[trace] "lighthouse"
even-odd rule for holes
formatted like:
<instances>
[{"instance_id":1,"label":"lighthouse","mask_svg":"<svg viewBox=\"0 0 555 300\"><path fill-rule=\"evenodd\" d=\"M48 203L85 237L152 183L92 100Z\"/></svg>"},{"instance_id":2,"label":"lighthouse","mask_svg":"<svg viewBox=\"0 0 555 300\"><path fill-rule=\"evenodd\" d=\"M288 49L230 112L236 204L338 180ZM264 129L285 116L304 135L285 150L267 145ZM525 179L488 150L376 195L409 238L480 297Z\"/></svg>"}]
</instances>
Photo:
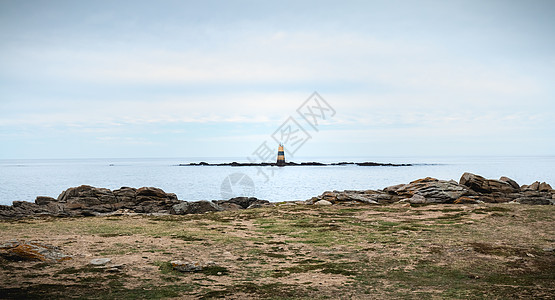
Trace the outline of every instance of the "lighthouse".
<instances>
[{"instance_id":1,"label":"lighthouse","mask_svg":"<svg viewBox=\"0 0 555 300\"><path fill-rule=\"evenodd\" d=\"M284 148L282 144L279 144L278 150L277 161L276 165L279 166L285 166L285 159L284 152Z\"/></svg>"}]
</instances>

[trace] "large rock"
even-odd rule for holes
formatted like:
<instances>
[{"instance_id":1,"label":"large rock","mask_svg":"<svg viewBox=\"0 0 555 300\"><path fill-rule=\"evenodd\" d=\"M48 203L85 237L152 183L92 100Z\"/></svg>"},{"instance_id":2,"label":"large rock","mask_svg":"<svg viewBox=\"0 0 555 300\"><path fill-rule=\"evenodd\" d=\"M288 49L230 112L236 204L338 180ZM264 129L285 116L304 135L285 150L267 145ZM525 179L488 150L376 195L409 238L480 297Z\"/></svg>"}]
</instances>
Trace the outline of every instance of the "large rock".
<instances>
[{"instance_id":1,"label":"large rock","mask_svg":"<svg viewBox=\"0 0 555 300\"><path fill-rule=\"evenodd\" d=\"M552 188L548 183L544 182L535 181L535 182L529 185L523 185L522 188L523 191L534 191L547 192L552 191Z\"/></svg>"},{"instance_id":2,"label":"large rock","mask_svg":"<svg viewBox=\"0 0 555 300\"><path fill-rule=\"evenodd\" d=\"M22 261L33 261L56 262L72 259L72 257L61 252L59 248L39 242L33 241L24 241L12 240L0 244L0 256L7 260Z\"/></svg>"},{"instance_id":3,"label":"large rock","mask_svg":"<svg viewBox=\"0 0 555 300\"><path fill-rule=\"evenodd\" d=\"M187 202L182 202L175 205L174 204L169 213L178 215L191 214L196 214L209 212L220 211L224 209L217 204L211 201L205 201Z\"/></svg>"},{"instance_id":4,"label":"large rock","mask_svg":"<svg viewBox=\"0 0 555 300\"><path fill-rule=\"evenodd\" d=\"M127 202L134 203L136 202L137 190L137 189L129 187L122 187L119 189L117 189L113 191L113 193L116 198L118 203L123 203Z\"/></svg>"},{"instance_id":5,"label":"large rock","mask_svg":"<svg viewBox=\"0 0 555 300\"><path fill-rule=\"evenodd\" d=\"M329 202L333 204L339 204L341 203L346 204L350 203L355 204L371 204L390 203L392 199L392 195L388 193L381 191L368 190L362 191L347 190L345 191L327 191L320 195L312 198L304 202L310 205L311 204L315 204L322 200Z\"/></svg>"},{"instance_id":6,"label":"large rock","mask_svg":"<svg viewBox=\"0 0 555 300\"><path fill-rule=\"evenodd\" d=\"M459 181L460 184L468 187L474 191L481 193L498 193L505 194L517 192L521 189L516 183L508 178L507 177L508 181L496 180L491 179L487 179L481 176L466 172L462 175ZM510 181L514 182L511 185Z\"/></svg>"},{"instance_id":7,"label":"large rock","mask_svg":"<svg viewBox=\"0 0 555 300\"><path fill-rule=\"evenodd\" d=\"M41 196L37 196L35 200L35 204L40 205L46 205L52 202L54 202L57 200L51 197Z\"/></svg>"},{"instance_id":8,"label":"large rock","mask_svg":"<svg viewBox=\"0 0 555 300\"><path fill-rule=\"evenodd\" d=\"M220 206L225 207L223 206L228 206L232 208L234 207L233 205L237 205L243 209L246 209L250 207L255 204L262 205L260 206L268 205L271 203L267 200L261 200L254 197L237 197L227 200L221 200L213 201Z\"/></svg>"},{"instance_id":9,"label":"large rock","mask_svg":"<svg viewBox=\"0 0 555 300\"><path fill-rule=\"evenodd\" d=\"M61 203L80 203L88 206L102 204L108 204L118 202L111 190L104 188L96 188L91 186L85 185L80 185L82 186L70 188L60 194L57 201Z\"/></svg>"},{"instance_id":10,"label":"large rock","mask_svg":"<svg viewBox=\"0 0 555 300\"><path fill-rule=\"evenodd\" d=\"M505 182L512 186L516 191L520 191L520 186L517 182L512 179L505 176L501 176L499 180L503 182Z\"/></svg>"},{"instance_id":11,"label":"large rock","mask_svg":"<svg viewBox=\"0 0 555 300\"><path fill-rule=\"evenodd\" d=\"M428 177L426 178L420 179L413 181L408 184L396 189L395 193L399 196L410 199L411 203L452 203L460 197L469 194L469 190L464 186L460 185L453 181L447 181L435 179L435 178ZM419 195L416 198L415 195Z\"/></svg>"}]
</instances>

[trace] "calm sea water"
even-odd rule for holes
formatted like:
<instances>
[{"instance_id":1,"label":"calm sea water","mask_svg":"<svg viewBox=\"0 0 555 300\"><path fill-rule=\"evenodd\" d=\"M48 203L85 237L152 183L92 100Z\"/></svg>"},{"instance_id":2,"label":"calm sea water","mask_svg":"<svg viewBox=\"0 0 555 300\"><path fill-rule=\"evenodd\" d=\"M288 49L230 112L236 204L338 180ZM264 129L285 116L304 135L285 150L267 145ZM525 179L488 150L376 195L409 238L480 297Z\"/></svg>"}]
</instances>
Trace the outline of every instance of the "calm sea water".
<instances>
[{"instance_id":1,"label":"calm sea water","mask_svg":"<svg viewBox=\"0 0 555 300\"><path fill-rule=\"evenodd\" d=\"M189 201L222 199L222 184L229 175L236 173L244 174L252 179L254 190L241 184L247 181L241 181L231 189L237 195L246 194L271 201L306 200L327 190L363 189L376 189L429 176L445 180L453 179L458 181L463 172L471 172L490 178L505 176L512 178L520 184L529 184L536 180L545 181L555 187L555 156L543 156L541 157L382 157L322 158L294 159L298 162L305 161L338 162L343 161L371 161L389 163L411 163L417 165L406 167L315 166L298 167L266 167L261 169L269 178L259 174L259 169L253 167L177 166L181 163L206 161L212 163L220 162L245 161L241 158L175 158L153 159L89 159L67 160L0 160L0 204L10 204L14 201L33 201L37 195L56 197L65 189L83 184L114 189L124 186L137 187L148 186L159 187L165 191L177 194L179 199ZM229 185L224 185L224 191L230 192Z\"/></svg>"}]
</instances>

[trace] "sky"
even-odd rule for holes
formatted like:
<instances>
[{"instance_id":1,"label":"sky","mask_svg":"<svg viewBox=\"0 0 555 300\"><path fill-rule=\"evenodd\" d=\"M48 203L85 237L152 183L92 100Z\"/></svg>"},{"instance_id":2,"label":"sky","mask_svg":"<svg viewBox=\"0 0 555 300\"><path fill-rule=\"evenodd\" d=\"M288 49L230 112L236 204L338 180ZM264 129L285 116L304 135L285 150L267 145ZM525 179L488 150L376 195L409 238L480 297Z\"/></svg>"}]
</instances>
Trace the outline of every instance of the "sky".
<instances>
[{"instance_id":1,"label":"sky","mask_svg":"<svg viewBox=\"0 0 555 300\"><path fill-rule=\"evenodd\" d=\"M162 1L22 1L0 0L0 159L49 158L222 157L252 157L263 143L277 149L277 142L271 137L290 117L311 136L301 147L291 146L292 140L285 141L286 150L294 148L296 157L348 156L555 155L555 1L545 1ZM316 91L330 108L314 128L296 111Z\"/></svg>"}]
</instances>

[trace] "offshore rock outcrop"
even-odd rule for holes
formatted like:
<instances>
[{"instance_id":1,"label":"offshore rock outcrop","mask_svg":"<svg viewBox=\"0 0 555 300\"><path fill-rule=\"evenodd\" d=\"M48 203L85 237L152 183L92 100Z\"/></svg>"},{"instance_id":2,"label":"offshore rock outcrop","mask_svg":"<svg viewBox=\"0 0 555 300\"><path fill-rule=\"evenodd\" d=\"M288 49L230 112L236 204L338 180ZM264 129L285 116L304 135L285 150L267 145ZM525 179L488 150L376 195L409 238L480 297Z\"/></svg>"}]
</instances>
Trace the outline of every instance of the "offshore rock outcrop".
<instances>
[{"instance_id":1,"label":"offshore rock outcrop","mask_svg":"<svg viewBox=\"0 0 555 300\"><path fill-rule=\"evenodd\" d=\"M124 213L190 214L233 209L244 209L250 207L254 204L259 205L270 205L270 201L255 198L237 197L229 200L213 201L202 201L190 202L178 200L177 196L172 193L167 193L158 188L150 187L135 188L125 187L112 191L108 189L83 185L78 187L72 187L62 192L57 199L41 196L37 197L34 203L23 201L14 201L12 206L0 205L0 218L18 218L43 215L64 217L89 216Z\"/></svg>"},{"instance_id":2,"label":"offshore rock outcrop","mask_svg":"<svg viewBox=\"0 0 555 300\"><path fill-rule=\"evenodd\" d=\"M471 173L464 173L458 182L453 180L447 181L429 177L413 181L407 184L401 184L388 187L381 190L348 191L328 191L305 202L309 204L315 204L322 200L337 204L348 203L357 204L384 204L398 202L408 202L414 204L447 203L463 204L468 203L505 203L509 202L514 203L544 205L555 204L555 192L549 184L537 181L530 185L519 186L515 181L507 177L502 177L498 180L485 178Z\"/></svg>"}]
</instances>

